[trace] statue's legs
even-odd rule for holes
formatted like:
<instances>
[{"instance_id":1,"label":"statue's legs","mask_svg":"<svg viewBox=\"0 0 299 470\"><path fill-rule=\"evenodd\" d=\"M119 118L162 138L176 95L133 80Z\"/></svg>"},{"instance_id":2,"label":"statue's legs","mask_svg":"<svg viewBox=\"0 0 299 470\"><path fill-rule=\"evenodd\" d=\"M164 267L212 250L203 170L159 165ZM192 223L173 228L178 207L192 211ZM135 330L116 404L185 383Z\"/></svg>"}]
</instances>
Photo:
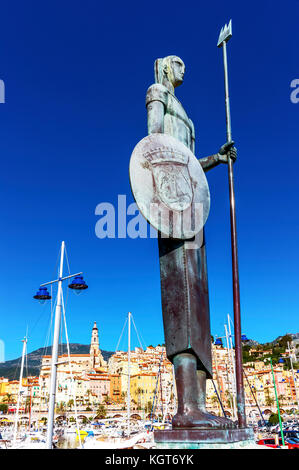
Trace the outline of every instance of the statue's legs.
<instances>
[{"instance_id":1,"label":"statue's legs","mask_svg":"<svg viewBox=\"0 0 299 470\"><path fill-rule=\"evenodd\" d=\"M172 422L173 428L234 428L234 423L228 419L215 416L206 411L206 372L197 369L197 360L194 355L187 353L182 353L176 355L173 359L177 389L178 403L178 408L177 413L174 417Z\"/></svg>"},{"instance_id":2,"label":"statue's legs","mask_svg":"<svg viewBox=\"0 0 299 470\"><path fill-rule=\"evenodd\" d=\"M206 255L204 236L201 246L195 249L188 249L186 242L182 240L166 239L159 237L159 246L161 285L163 319L167 357L174 363L178 400L178 411L173 420L173 427L227 428L235 426L230 420L209 414L206 410L206 378L212 378L212 363L207 270Z\"/></svg>"}]
</instances>

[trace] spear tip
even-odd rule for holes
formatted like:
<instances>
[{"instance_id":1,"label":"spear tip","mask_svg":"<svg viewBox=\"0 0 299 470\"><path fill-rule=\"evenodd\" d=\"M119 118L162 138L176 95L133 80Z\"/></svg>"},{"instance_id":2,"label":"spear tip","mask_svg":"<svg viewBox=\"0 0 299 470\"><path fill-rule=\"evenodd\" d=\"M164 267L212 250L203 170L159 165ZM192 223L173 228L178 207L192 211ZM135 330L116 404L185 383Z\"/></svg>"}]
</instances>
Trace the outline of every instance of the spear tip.
<instances>
[{"instance_id":1,"label":"spear tip","mask_svg":"<svg viewBox=\"0 0 299 470\"><path fill-rule=\"evenodd\" d=\"M231 18L227 26L227 24L223 27L221 29L218 40L217 47L221 47L222 46L224 41L227 42L232 36L232 21Z\"/></svg>"}]
</instances>

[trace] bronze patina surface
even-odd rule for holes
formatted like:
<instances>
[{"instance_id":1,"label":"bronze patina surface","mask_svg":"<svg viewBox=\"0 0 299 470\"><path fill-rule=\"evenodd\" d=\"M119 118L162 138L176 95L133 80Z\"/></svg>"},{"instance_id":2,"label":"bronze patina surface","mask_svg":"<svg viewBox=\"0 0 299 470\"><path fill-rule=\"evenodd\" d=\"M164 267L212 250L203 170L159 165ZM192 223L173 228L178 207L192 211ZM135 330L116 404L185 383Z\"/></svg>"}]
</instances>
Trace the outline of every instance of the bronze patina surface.
<instances>
[{"instance_id":1,"label":"bronze patina surface","mask_svg":"<svg viewBox=\"0 0 299 470\"><path fill-rule=\"evenodd\" d=\"M167 357L173 362L177 389L178 407L177 414L173 417L172 426L174 432L182 432L188 437L188 431L203 430L203 434L208 430L212 431L217 430L227 431L235 427L234 423L228 419L212 415L206 411L206 378L212 378L211 341L208 284L205 238L203 233L199 244L189 248L193 238L177 239L175 237L165 238L160 230L158 239L160 266L162 309ZM177 55L155 60L155 83L149 87L146 96L146 103L148 123L148 134L155 141L158 134L169 136L190 151L189 155L195 152L195 133L193 124L174 92L175 88L183 82L185 70L184 62ZM183 158L180 164L186 166L178 171L173 169L173 159L169 166L162 164L166 159L164 149L158 156L159 164L164 165L162 172L155 170L153 163L157 147L151 151L143 153L144 167L151 170L144 173L147 182L144 187L144 193L149 189L145 187L150 180L150 195L154 195L174 212L188 210L196 188L196 173ZM235 154L232 148L233 142L228 142L221 148L221 152L199 160L204 172L228 161L228 152L235 159ZM139 158L139 167L135 164L130 169L131 183L138 180L138 175L133 175L134 171L141 171ZM143 199L142 190L137 199ZM185 176L185 184L181 182ZM183 197L173 197L179 194Z\"/></svg>"}]
</instances>

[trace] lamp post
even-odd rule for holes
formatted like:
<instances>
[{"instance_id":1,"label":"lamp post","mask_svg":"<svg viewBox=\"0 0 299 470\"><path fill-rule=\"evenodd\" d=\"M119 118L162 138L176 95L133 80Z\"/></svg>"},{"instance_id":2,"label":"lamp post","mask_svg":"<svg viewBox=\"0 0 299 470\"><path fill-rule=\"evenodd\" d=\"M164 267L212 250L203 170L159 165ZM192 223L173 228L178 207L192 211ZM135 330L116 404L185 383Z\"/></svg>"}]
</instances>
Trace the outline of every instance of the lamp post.
<instances>
[{"instance_id":1,"label":"lamp post","mask_svg":"<svg viewBox=\"0 0 299 470\"><path fill-rule=\"evenodd\" d=\"M54 335L53 340L50 385L49 407L48 416L47 439L46 441L48 449L52 449L54 418L55 407L56 385L57 374L58 356L59 337L62 305L62 282L67 279L74 278L69 287L75 290L81 291L86 289L88 287L82 277L82 272L63 277L63 267L65 247L65 242L62 240L60 258L59 278L55 280L41 284L39 290L34 298L42 302L44 302L51 298L45 286L56 283L58 283L57 301L56 305L55 314Z\"/></svg>"}]
</instances>

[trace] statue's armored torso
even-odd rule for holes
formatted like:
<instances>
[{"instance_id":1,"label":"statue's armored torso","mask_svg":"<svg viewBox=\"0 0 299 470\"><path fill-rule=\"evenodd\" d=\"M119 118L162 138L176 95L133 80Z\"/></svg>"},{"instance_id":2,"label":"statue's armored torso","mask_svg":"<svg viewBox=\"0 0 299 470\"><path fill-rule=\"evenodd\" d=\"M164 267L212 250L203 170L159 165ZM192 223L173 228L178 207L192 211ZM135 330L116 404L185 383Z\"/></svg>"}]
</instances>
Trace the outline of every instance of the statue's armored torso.
<instances>
[{"instance_id":1,"label":"statue's armored torso","mask_svg":"<svg viewBox=\"0 0 299 470\"><path fill-rule=\"evenodd\" d=\"M192 121L188 118L187 114L179 100L162 84L153 84L148 90L146 96L146 107L153 101L159 101L163 103L164 107L164 133L174 137L183 143L194 152L193 144L194 140L194 127Z\"/></svg>"},{"instance_id":2,"label":"statue's armored torso","mask_svg":"<svg viewBox=\"0 0 299 470\"><path fill-rule=\"evenodd\" d=\"M198 368L206 371L208 377L211 377L212 369L210 338L209 311L205 246L204 244L196 249L188 249L184 241L171 239L159 238L159 246L162 304L163 318L167 355L170 360L178 353L190 351L197 356ZM146 95L146 105L148 112L148 130L149 134L157 132L168 134L180 141L194 153L194 126L180 102L168 88L160 83L155 83L148 88ZM161 123L161 114L156 114L155 102L162 102L164 111L163 123ZM163 125L157 130L157 122Z\"/></svg>"}]
</instances>

